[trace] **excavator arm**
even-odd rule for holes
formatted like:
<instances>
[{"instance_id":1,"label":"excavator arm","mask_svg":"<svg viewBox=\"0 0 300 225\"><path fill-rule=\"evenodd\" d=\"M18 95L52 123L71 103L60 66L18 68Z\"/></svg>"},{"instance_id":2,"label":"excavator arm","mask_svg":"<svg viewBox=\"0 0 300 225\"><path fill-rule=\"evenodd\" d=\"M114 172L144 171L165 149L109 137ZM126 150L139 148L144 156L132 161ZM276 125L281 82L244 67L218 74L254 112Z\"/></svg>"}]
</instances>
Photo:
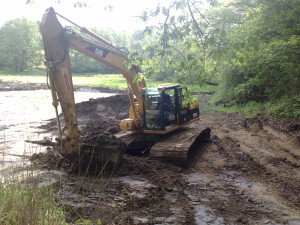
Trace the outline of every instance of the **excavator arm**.
<instances>
[{"instance_id":1,"label":"excavator arm","mask_svg":"<svg viewBox=\"0 0 300 225\"><path fill-rule=\"evenodd\" d=\"M49 8L44 14L40 26L41 31L44 43L46 66L53 101L53 105L55 109L62 147L63 153L75 152L78 147L78 128L75 110L75 103L72 76L70 65L69 50L71 48L81 53L115 69L122 74L128 83L130 104L129 119L121 121L121 128L128 130L134 130L138 129L142 126L143 112L142 108L143 102L141 90L147 88L144 79L137 82L135 79L136 75L141 72L139 67L135 66L129 69L124 65L127 60L128 51L115 46L106 40L67 19L55 12L53 8ZM65 123L65 127L61 129L58 113L58 105L60 104L64 118ZM60 17L73 25L73 28L63 27L56 16Z\"/></svg>"}]
</instances>

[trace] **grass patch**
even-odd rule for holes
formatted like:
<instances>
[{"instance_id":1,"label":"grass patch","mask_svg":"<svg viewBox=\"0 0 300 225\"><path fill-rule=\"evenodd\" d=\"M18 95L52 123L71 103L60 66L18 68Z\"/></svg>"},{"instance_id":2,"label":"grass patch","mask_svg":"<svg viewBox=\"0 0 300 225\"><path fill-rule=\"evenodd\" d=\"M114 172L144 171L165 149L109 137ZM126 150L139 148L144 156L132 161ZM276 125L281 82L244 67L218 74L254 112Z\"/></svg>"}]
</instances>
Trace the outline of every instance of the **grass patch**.
<instances>
[{"instance_id":1,"label":"grass patch","mask_svg":"<svg viewBox=\"0 0 300 225\"><path fill-rule=\"evenodd\" d=\"M14 75L0 74L0 80L5 81L21 82L28 83L46 83L46 76L36 75Z\"/></svg>"},{"instance_id":2,"label":"grass patch","mask_svg":"<svg viewBox=\"0 0 300 225\"><path fill-rule=\"evenodd\" d=\"M257 115L257 114L265 111L265 103L259 103L252 101L245 104L235 105L229 107L219 106L213 106L210 108L216 111L228 113L241 113L245 114L245 117L252 117Z\"/></svg>"},{"instance_id":3,"label":"grass patch","mask_svg":"<svg viewBox=\"0 0 300 225\"><path fill-rule=\"evenodd\" d=\"M126 80L122 75L118 74L73 74L72 79L73 77L73 82L74 86L80 86L103 87L108 87L112 88L121 89L122 90L127 88L127 85ZM44 75L28 74L23 74L19 75L13 74L2 74L4 73L0 74L0 80L7 81L19 82L30 83L46 83L46 72L45 75ZM147 80L147 86L152 87L152 86L156 86L164 84L172 84L170 83L163 83L151 80Z\"/></svg>"},{"instance_id":4,"label":"grass patch","mask_svg":"<svg viewBox=\"0 0 300 225\"><path fill-rule=\"evenodd\" d=\"M286 97L284 97L279 101L275 104L269 104L267 105L268 111L269 114L276 117L283 118L295 118L299 120L300 118L300 95L297 95L292 98Z\"/></svg>"},{"instance_id":5,"label":"grass patch","mask_svg":"<svg viewBox=\"0 0 300 225\"><path fill-rule=\"evenodd\" d=\"M0 224L3 225L41 224L48 225L66 224L63 210L57 204L55 200L56 196L53 191L51 187L47 187L39 188L37 182L30 183L23 182L16 178L9 178L4 181L0 181Z\"/></svg>"}]
</instances>

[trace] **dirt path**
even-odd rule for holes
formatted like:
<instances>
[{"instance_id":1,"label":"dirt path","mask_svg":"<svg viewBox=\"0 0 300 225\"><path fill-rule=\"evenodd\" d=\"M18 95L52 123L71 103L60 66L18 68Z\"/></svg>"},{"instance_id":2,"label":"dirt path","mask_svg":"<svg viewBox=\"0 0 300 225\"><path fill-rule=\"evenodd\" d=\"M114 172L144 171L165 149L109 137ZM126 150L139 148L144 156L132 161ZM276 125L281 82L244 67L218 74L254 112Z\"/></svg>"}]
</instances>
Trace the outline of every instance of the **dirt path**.
<instances>
[{"instance_id":1,"label":"dirt path","mask_svg":"<svg viewBox=\"0 0 300 225\"><path fill-rule=\"evenodd\" d=\"M56 184L61 191L59 200L69 211L69 220L74 221L80 215L85 218L94 219L100 219L106 224L265 224L300 224L300 203L300 145L295 136L289 136L270 127L264 118L244 119L238 114L204 114L198 124L192 126L207 126L212 128L213 142L193 168L186 169L170 164L150 160L146 157L125 156L121 165L109 179L103 173L97 177L80 177L73 175L58 175Z\"/></svg>"},{"instance_id":2,"label":"dirt path","mask_svg":"<svg viewBox=\"0 0 300 225\"><path fill-rule=\"evenodd\" d=\"M211 126L214 137L214 141L209 150L205 152L195 167L188 172L193 172L195 177L188 178L192 190L188 194L197 199L197 203L210 207L211 211L223 218L225 223L230 224L236 223L240 224L300 224L300 218L299 214L300 204L300 147L299 143L295 137L290 137L283 133L276 131L267 125L266 122L259 118L249 119L243 119L239 114L215 114L202 116L202 124Z\"/></svg>"}]
</instances>

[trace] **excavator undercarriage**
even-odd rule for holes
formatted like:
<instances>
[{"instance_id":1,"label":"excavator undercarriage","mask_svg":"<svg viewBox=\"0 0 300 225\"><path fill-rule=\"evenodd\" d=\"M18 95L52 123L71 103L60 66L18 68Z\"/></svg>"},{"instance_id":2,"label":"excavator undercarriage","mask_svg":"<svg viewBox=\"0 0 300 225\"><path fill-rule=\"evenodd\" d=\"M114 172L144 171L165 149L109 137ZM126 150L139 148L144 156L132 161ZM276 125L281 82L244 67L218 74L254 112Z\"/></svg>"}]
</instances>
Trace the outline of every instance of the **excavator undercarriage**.
<instances>
[{"instance_id":1,"label":"excavator undercarriage","mask_svg":"<svg viewBox=\"0 0 300 225\"><path fill-rule=\"evenodd\" d=\"M146 156L153 160L159 160L165 162L170 162L174 164L186 167L192 166L198 159L208 146L211 141L210 134L211 131L210 128L199 128L201 127L194 128L184 127L175 131L162 136L163 135L147 134L129 134L119 137L125 144L126 148L125 152L131 155Z\"/></svg>"}]
</instances>

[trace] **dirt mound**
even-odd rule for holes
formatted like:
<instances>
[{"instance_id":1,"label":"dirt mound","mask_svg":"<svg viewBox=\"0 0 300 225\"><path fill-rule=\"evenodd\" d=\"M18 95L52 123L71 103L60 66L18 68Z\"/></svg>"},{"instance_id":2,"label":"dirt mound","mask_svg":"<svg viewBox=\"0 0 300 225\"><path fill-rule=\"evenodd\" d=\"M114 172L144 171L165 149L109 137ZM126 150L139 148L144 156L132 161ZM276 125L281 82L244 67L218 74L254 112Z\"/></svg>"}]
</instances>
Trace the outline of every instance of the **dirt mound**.
<instances>
[{"instance_id":1,"label":"dirt mound","mask_svg":"<svg viewBox=\"0 0 300 225\"><path fill-rule=\"evenodd\" d=\"M119 122L120 120L128 117L129 106L130 104L127 95L116 95L111 97L92 99L76 104L76 113L80 130L80 135L85 137L88 132L93 131L93 133L109 133L113 134L120 131L119 126ZM52 132L57 130L56 119L52 119L46 124L44 124L38 127L46 132ZM60 120L63 124L64 121L63 116L64 115L60 114Z\"/></svg>"},{"instance_id":2,"label":"dirt mound","mask_svg":"<svg viewBox=\"0 0 300 225\"><path fill-rule=\"evenodd\" d=\"M59 154L58 149L57 147L49 148L51 147L49 147L46 152L41 153L37 153L33 154L30 158L30 160L32 163L36 168L52 170L50 169L60 169L65 168L68 164L64 158Z\"/></svg>"},{"instance_id":3,"label":"dirt mound","mask_svg":"<svg viewBox=\"0 0 300 225\"><path fill-rule=\"evenodd\" d=\"M120 131L119 124L120 120L128 117L129 106L130 104L127 95L116 95L105 98L100 98L94 99L76 104L76 112L78 120L80 127L80 136L83 137L84 142L93 145L94 143L103 144L102 141L112 139L114 134Z\"/></svg>"},{"instance_id":4,"label":"dirt mound","mask_svg":"<svg viewBox=\"0 0 300 225\"><path fill-rule=\"evenodd\" d=\"M295 133L300 132L300 121L295 119L287 119L289 118L283 119L277 119L268 115L264 114L258 114L258 115L254 117L249 119L245 119L245 124L250 123L256 123L256 124L260 123L259 127L260 125L261 129L263 125L268 126L270 126L276 130L288 133Z\"/></svg>"},{"instance_id":5,"label":"dirt mound","mask_svg":"<svg viewBox=\"0 0 300 225\"><path fill-rule=\"evenodd\" d=\"M127 95L114 95L116 96L111 96L106 98L102 98L92 99L89 101L87 101L76 104L76 112L79 123L80 124L87 124L89 120L90 121L96 120L107 121L112 119L113 120L119 120L128 117L128 113L130 104Z\"/></svg>"},{"instance_id":6,"label":"dirt mound","mask_svg":"<svg viewBox=\"0 0 300 225\"><path fill-rule=\"evenodd\" d=\"M251 130L255 132L261 131L266 127L270 127L276 131L281 132L283 132L292 137L293 137L295 142L299 144L300 144L300 121L295 119L283 119L281 120L277 119L265 114L260 114L252 118L248 118L243 120L243 125L246 129Z\"/></svg>"}]
</instances>

